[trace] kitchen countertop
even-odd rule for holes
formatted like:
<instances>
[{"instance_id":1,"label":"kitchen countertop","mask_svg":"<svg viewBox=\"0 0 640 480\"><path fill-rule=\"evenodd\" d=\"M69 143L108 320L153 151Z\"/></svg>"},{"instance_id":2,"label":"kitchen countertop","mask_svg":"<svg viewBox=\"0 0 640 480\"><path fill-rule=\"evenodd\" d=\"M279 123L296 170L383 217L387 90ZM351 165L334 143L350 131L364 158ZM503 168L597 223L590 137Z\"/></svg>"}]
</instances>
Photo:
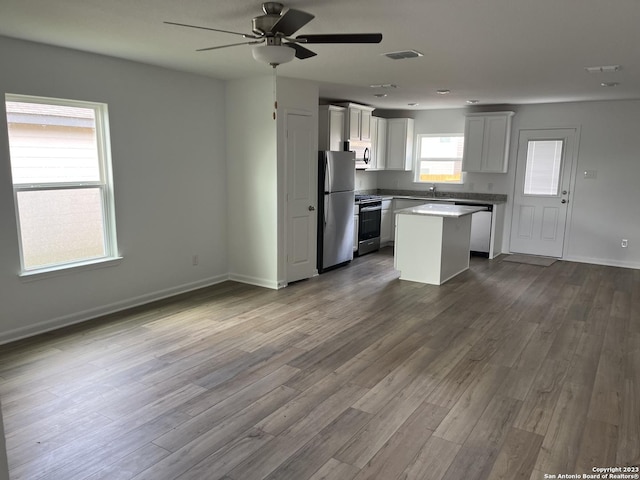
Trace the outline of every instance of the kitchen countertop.
<instances>
[{"instance_id":1,"label":"kitchen countertop","mask_svg":"<svg viewBox=\"0 0 640 480\"><path fill-rule=\"evenodd\" d=\"M415 200L423 200L426 202L462 202L467 204L480 205L485 205L499 203L505 203L502 201L491 201L471 199L468 198L440 197L414 196L396 195L386 197L390 198L400 199Z\"/></svg>"},{"instance_id":2,"label":"kitchen countertop","mask_svg":"<svg viewBox=\"0 0 640 480\"><path fill-rule=\"evenodd\" d=\"M403 209L396 211L397 214L410 215L420 215L446 217L454 217L456 218L472 214L479 211L485 210L485 208L480 207L443 204L441 205L432 203Z\"/></svg>"},{"instance_id":3,"label":"kitchen countertop","mask_svg":"<svg viewBox=\"0 0 640 480\"><path fill-rule=\"evenodd\" d=\"M406 190L399 190L380 189L376 190L368 190L357 193L375 194L379 195L386 200L395 198L398 199L424 200L427 202L462 202L470 204L486 205L493 204L503 204L507 202L507 195L501 194L466 192L457 192L437 191L435 197L428 192L424 191Z\"/></svg>"}]
</instances>

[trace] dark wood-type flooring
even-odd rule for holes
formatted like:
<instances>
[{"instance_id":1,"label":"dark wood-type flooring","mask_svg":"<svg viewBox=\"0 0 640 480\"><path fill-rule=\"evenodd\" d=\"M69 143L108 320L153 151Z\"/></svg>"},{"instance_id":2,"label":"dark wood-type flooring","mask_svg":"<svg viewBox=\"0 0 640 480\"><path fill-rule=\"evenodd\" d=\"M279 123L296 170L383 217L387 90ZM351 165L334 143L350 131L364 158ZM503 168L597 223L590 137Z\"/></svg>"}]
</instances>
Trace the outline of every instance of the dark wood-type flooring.
<instances>
[{"instance_id":1,"label":"dark wood-type flooring","mask_svg":"<svg viewBox=\"0 0 640 480\"><path fill-rule=\"evenodd\" d=\"M590 473L593 467L637 465L640 452L640 271L566 262L544 267L473 258L471 269L440 287L398 280L390 248L380 252L357 259L349 266L275 291L230 282L9 345L0 347L0 387L12 480L136 479L267 480L418 480L543 479L545 474Z\"/></svg>"}]
</instances>

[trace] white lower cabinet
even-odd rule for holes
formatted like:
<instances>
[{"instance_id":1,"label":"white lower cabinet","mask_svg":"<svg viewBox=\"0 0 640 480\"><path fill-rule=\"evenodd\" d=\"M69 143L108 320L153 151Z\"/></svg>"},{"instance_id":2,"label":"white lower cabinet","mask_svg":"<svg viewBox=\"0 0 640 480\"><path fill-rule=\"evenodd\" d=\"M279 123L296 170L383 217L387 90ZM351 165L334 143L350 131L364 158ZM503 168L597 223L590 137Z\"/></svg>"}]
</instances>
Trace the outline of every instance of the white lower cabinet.
<instances>
[{"instance_id":1,"label":"white lower cabinet","mask_svg":"<svg viewBox=\"0 0 640 480\"><path fill-rule=\"evenodd\" d=\"M394 240L393 219L392 199L382 200L381 225L381 233L380 237L381 247L389 244Z\"/></svg>"},{"instance_id":2,"label":"white lower cabinet","mask_svg":"<svg viewBox=\"0 0 640 480\"><path fill-rule=\"evenodd\" d=\"M354 228L353 249L353 253L357 252L358 248L359 223L359 206L356 204L354 207Z\"/></svg>"}]
</instances>

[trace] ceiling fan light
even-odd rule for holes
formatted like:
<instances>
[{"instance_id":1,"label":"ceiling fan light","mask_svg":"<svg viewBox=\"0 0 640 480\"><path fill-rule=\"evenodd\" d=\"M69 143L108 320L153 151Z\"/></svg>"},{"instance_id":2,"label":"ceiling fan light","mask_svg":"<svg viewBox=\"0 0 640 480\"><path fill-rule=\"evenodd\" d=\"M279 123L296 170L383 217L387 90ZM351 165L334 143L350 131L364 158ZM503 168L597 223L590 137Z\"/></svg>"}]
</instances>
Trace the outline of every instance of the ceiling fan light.
<instances>
[{"instance_id":1,"label":"ceiling fan light","mask_svg":"<svg viewBox=\"0 0 640 480\"><path fill-rule=\"evenodd\" d=\"M295 56L295 51L294 49L284 45L259 45L252 48L252 53L255 60L275 66L292 61Z\"/></svg>"}]
</instances>

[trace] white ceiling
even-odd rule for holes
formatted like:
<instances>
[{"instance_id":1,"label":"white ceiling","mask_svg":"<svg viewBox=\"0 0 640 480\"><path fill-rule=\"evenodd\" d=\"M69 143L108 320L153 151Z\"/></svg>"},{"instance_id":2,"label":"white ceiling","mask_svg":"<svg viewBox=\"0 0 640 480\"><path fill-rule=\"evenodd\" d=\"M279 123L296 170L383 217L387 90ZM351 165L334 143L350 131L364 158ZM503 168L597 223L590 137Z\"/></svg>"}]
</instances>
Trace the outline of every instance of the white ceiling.
<instances>
[{"instance_id":1,"label":"white ceiling","mask_svg":"<svg viewBox=\"0 0 640 480\"><path fill-rule=\"evenodd\" d=\"M640 99L640 0L290 0L284 5L314 14L316 18L296 34L382 32L383 42L375 45L309 45L319 55L279 66L278 75L315 80L321 84L321 97L347 99L383 108L406 109L409 102L419 102L417 109L464 107L467 99L477 99L481 104L514 104L617 99ZM224 79L270 74L270 67L253 60L250 46L245 45L205 52L194 52L200 48L242 41L241 36L165 25L164 20L250 33L251 18L262 13L259 0L0 0L0 35L103 54ZM424 54L420 59L390 60L381 53L415 48ZM621 72L589 75L584 67L621 64ZM378 99L372 95L381 91L368 85L395 83L399 88L389 90L386 98ZM600 82L620 82L618 87L602 88ZM452 94L441 96L436 94L436 89L450 89Z\"/></svg>"}]
</instances>

